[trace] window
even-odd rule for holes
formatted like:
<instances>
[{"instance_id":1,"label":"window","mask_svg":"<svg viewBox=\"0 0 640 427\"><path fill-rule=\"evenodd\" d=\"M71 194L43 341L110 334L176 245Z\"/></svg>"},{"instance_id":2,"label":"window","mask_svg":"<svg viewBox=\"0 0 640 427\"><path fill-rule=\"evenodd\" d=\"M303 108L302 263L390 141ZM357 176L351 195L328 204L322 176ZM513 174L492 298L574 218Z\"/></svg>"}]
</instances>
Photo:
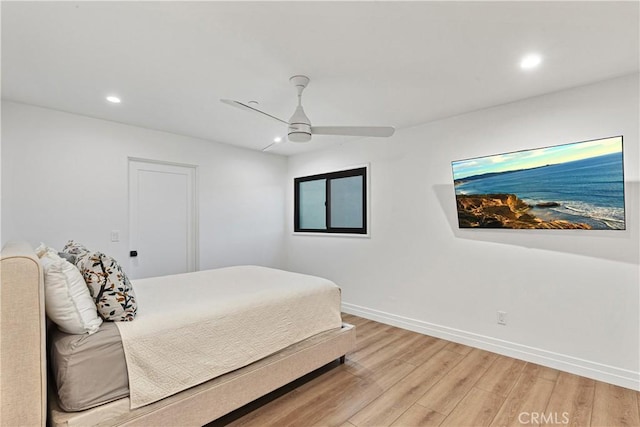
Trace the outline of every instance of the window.
<instances>
[{"instance_id":1,"label":"window","mask_svg":"<svg viewBox=\"0 0 640 427\"><path fill-rule=\"evenodd\" d=\"M303 232L367 234L367 208L366 167L298 178L294 178L294 232Z\"/></svg>"}]
</instances>

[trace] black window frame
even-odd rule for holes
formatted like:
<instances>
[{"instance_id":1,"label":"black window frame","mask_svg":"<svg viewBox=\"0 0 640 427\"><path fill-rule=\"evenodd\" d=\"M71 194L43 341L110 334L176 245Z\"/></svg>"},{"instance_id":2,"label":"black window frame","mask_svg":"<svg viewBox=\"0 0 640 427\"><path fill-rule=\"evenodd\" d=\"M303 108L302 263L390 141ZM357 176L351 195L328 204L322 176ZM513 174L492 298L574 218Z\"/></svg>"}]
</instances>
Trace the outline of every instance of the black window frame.
<instances>
[{"instance_id":1,"label":"black window frame","mask_svg":"<svg viewBox=\"0 0 640 427\"><path fill-rule=\"evenodd\" d=\"M368 196L367 173L367 166L351 169L338 171L308 176L302 177L294 178L294 232L307 233L336 234L368 234ZM339 227L331 227L331 180L352 177L362 176L362 227L355 228ZM326 180L325 193L325 209L326 229L312 229L300 227L300 183L325 179Z\"/></svg>"}]
</instances>

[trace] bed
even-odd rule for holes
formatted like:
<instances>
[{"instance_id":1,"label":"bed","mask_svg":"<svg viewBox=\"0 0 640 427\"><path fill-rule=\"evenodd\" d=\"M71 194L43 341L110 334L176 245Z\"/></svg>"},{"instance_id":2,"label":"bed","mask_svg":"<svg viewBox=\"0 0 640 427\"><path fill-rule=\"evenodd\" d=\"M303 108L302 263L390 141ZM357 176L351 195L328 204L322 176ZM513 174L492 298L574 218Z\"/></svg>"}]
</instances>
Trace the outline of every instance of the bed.
<instances>
[{"instance_id":1,"label":"bed","mask_svg":"<svg viewBox=\"0 0 640 427\"><path fill-rule=\"evenodd\" d=\"M81 411L66 411L61 407L54 381L48 381L46 317L44 311L44 285L42 267L33 249L27 243L8 243L2 250L0 301L0 329L2 336L0 359L0 425L44 425L48 423L53 426L98 425L204 425L336 359L344 360L344 356L355 346L355 329L352 325L342 324L318 332L312 328L303 333L303 338L279 350L264 355L258 352L249 357L247 364L240 367L227 367L227 371L201 382L201 378L196 375L195 383L180 391L172 392L165 397L157 394L149 400L136 400L133 389L123 396L122 390L109 398L107 402ZM131 325L140 320L137 331L120 331L123 335L132 334L133 342L146 342L141 352L154 351L153 346L139 332L147 330L144 320L164 327L161 318L152 319L144 313L144 304L140 303L140 315ZM197 308L186 321L204 327L206 322L199 317ZM238 321L228 313L224 313L217 321L227 321L226 328ZM50 340L74 338L55 332L49 335ZM106 336L114 336L113 324L108 324L104 329ZM141 284L139 299L150 301ZM199 280L207 280L206 273L198 273ZM137 376L127 362L128 374ZM265 270L251 269L256 274L263 274ZM279 277L280 271L267 271ZM273 311L265 302L266 312ZM59 373L48 372L55 378ZM261 301L267 301L268 297L262 296ZM123 347L128 345L123 337ZM285 325L292 319L285 319Z\"/></svg>"}]
</instances>

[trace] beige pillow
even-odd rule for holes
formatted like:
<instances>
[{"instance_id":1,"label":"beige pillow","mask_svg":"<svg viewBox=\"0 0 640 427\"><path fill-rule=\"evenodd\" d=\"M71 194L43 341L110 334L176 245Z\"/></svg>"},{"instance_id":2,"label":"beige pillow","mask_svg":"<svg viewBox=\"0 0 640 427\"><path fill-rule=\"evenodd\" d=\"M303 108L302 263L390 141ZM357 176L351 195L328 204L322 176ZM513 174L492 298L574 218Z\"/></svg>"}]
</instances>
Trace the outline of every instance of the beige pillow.
<instances>
[{"instance_id":1,"label":"beige pillow","mask_svg":"<svg viewBox=\"0 0 640 427\"><path fill-rule=\"evenodd\" d=\"M41 244L36 250L44 270L45 300L45 308L47 315L62 331L73 334L95 333L103 322L97 314L96 307L85 282L78 269L72 264L58 256L56 251Z\"/></svg>"}]
</instances>

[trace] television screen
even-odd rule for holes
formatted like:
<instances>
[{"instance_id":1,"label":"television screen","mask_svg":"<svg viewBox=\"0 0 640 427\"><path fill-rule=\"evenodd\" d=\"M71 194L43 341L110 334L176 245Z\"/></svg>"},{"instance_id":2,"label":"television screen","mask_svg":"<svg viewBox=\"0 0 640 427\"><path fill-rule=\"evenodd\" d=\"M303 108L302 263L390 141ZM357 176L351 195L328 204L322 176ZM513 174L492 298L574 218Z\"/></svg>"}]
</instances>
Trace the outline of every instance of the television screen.
<instances>
[{"instance_id":1,"label":"television screen","mask_svg":"<svg viewBox=\"0 0 640 427\"><path fill-rule=\"evenodd\" d=\"M452 164L459 228L552 229L578 229L625 230L624 184L622 136L560 145L455 161Z\"/></svg>"}]
</instances>

